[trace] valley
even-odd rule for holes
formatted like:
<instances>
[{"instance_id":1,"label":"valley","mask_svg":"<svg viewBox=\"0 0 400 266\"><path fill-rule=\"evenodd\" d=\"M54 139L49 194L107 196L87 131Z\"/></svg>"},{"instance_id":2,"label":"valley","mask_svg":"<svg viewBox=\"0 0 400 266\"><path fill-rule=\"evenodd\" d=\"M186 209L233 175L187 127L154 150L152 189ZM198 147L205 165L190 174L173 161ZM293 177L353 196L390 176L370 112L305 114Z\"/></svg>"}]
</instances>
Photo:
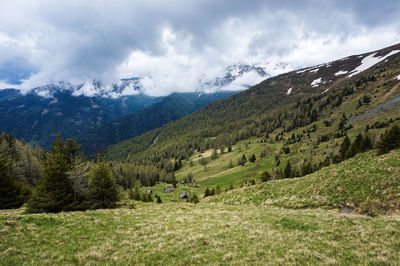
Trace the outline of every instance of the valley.
<instances>
[{"instance_id":1,"label":"valley","mask_svg":"<svg viewBox=\"0 0 400 266\"><path fill-rule=\"evenodd\" d=\"M77 140L56 135L44 141L52 148L29 145L40 141L32 139L28 143L5 133L0 134L0 174L1 178L0 219L0 264L11 265L86 264L139 264L150 265L181 264L288 265L311 264L377 264L394 265L398 263L400 242L400 85L400 44L273 76L241 92L216 92L212 94L180 93L161 98L140 98L142 104L138 110L121 113L121 99L95 98L74 98L94 104L109 118L76 134ZM56 105L64 91L51 100L32 95L16 96L12 90L2 91L0 104L18 108L14 103L25 97L48 106ZM29 119L27 108L6 117L3 125L12 126L10 120ZM114 106L117 114L111 118L109 106ZM33 105L33 109L44 112L40 104ZM50 128L43 136L49 137Z\"/></svg>"}]
</instances>

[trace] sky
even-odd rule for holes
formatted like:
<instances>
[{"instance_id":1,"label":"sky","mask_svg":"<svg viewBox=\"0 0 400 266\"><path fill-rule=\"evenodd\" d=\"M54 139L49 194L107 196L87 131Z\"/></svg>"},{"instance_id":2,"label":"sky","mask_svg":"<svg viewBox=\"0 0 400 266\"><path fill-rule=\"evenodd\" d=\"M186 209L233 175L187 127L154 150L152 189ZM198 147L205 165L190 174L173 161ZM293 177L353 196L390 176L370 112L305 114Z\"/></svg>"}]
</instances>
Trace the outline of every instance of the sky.
<instances>
[{"instance_id":1,"label":"sky","mask_svg":"<svg viewBox=\"0 0 400 266\"><path fill-rule=\"evenodd\" d=\"M15 87L25 92L42 85L64 81L76 84L95 79L110 84L123 78L142 77L141 84L147 94L157 96L197 90L203 81L212 80L222 74L227 66L238 63L264 65L270 75L276 75L287 71L330 61L354 54L358 54L382 48L400 42L400 0L386 0L382 2L370 1L301 0L297 1L239 0L124 0L78 0L0 0L0 89ZM246 75L244 82L254 83L260 81L260 76Z\"/></svg>"}]
</instances>

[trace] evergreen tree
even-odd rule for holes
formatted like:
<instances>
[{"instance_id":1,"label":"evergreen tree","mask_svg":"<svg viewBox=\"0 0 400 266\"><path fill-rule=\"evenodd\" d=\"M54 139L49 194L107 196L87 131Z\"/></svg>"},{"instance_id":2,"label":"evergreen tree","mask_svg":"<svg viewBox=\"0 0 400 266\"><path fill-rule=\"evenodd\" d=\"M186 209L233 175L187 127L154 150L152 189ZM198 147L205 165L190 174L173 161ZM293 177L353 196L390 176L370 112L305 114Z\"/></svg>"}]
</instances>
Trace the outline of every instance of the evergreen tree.
<instances>
[{"instance_id":1,"label":"evergreen tree","mask_svg":"<svg viewBox=\"0 0 400 266\"><path fill-rule=\"evenodd\" d=\"M377 143L378 153L381 154L387 153L391 150L395 149L400 148L400 128L398 125L394 125L382 136L381 140Z\"/></svg>"},{"instance_id":2,"label":"evergreen tree","mask_svg":"<svg viewBox=\"0 0 400 266\"><path fill-rule=\"evenodd\" d=\"M340 147L340 148L339 152L342 159L342 160L346 158L346 154L348 149L349 149L351 143L349 137L346 135Z\"/></svg>"},{"instance_id":3,"label":"evergreen tree","mask_svg":"<svg viewBox=\"0 0 400 266\"><path fill-rule=\"evenodd\" d=\"M209 188L207 188L205 189L204 198L210 196L211 196L211 192Z\"/></svg>"},{"instance_id":4,"label":"evergreen tree","mask_svg":"<svg viewBox=\"0 0 400 266\"><path fill-rule=\"evenodd\" d=\"M155 198L156 196L156 202L159 204L163 203L162 202L162 200L160 196L156 195Z\"/></svg>"},{"instance_id":5,"label":"evergreen tree","mask_svg":"<svg viewBox=\"0 0 400 266\"><path fill-rule=\"evenodd\" d=\"M313 172L313 168L311 162L306 161L303 163L302 172L302 176L304 176L312 173Z\"/></svg>"},{"instance_id":6,"label":"evergreen tree","mask_svg":"<svg viewBox=\"0 0 400 266\"><path fill-rule=\"evenodd\" d=\"M199 203L199 199L197 195L196 194L192 194L194 195L190 198L190 202L191 202L195 204Z\"/></svg>"},{"instance_id":7,"label":"evergreen tree","mask_svg":"<svg viewBox=\"0 0 400 266\"><path fill-rule=\"evenodd\" d=\"M369 150L373 148L373 143L371 137L370 138L369 134L365 134L364 138L363 136L363 141L361 147L361 149L363 152Z\"/></svg>"},{"instance_id":8,"label":"evergreen tree","mask_svg":"<svg viewBox=\"0 0 400 266\"><path fill-rule=\"evenodd\" d=\"M351 144L346 154L345 158L347 159L353 157L358 153L362 151L363 138L361 134L362 133L358 134L355 140Z\"/></svg>"},{"instance_id":9,"label":"evergreen tree","mask_svg":"<svg viewBox=\"0 0 400 266\"><path fill-rule=\"evenodd\" d=\"M250 156L249 161L251 162L255 162L256 160L255 154L254 153Z\"/></svg>"},{"instance_id":10,"label":"evergreen tree","mask_svg":"<svg viewBox=\"0 0 400 266\"><path fill-rule=\"evenodd\" d=\"M11 178L10 173L10 165L6 156L0 156L0 209L7 209L18 208L24 204L27 199L27 193L25 193L21 185Z\"/></svg>"},{"instance_id":11,"label":"evergreen tree","mask_svg":"<svg viewBox=\"0 0 400 266\"><path fill-rule=\"evenodd\" d=\"M290 178L292 175L292 168L290 162L291 161L288 161L285 167L284 172L284 177L286 178Z\"/></svg>"},{"instance_id":12,"label":"evergreen tree","mask_svg":"<svg viewBox=\"0 0 400 266\"><path fill-rule=\"evenodd\" d=\"M119 199L119 192L114 178L112 175L111 170L109 166L102 157L98 155L97 162L91 172L89 186L90 197L93 204L93 208L105 208L114 207Z\"/></svg>"},{"instance_id":13,"label":"evergreen tree","mask_svg":"<svg viewBox=\"0 0 400 266\"><path fill-rule=\"evenodd\" d=\"M53 152L48 152L45 164L43 176L39 184L34 191L31 198L28 202L28 212L57 212L65 210L68 210L74 199L73 187L68 177L68 172L70 169L68 162L68 158L60 145L53 145Z\"/></svg>"},{"instance_id":14,"label":"evergreen tree","mask_svg":"<svg viewBox=\"0 0 400 266\"><path fill-rule=\"evenodd\" d=\"M272 179L272 178L271 174L267 171L265 171L261 173L261 182L266 182Z\"/></svg>"},{"instance_id":15,"label":"evergreen tree","mask_svg":"<svg viewBox=\"0 0 400 266\"><path fill-rule=\"evenodd\" d=\"M188 183L192 183L194 179L194 176L193 175L190 171L187 176L187 181Z\"/></svg>"},{"instance_id":16,"label":"evergreen tree","mask_svg":"<svg viewBox=\"0 0 400 266\"><path fill-rule=\"evenodd\" d=\"M244 165L247 161L247 159L244 153L238 160L238 164L244 166Z\"/></svg>"}]
</instances>

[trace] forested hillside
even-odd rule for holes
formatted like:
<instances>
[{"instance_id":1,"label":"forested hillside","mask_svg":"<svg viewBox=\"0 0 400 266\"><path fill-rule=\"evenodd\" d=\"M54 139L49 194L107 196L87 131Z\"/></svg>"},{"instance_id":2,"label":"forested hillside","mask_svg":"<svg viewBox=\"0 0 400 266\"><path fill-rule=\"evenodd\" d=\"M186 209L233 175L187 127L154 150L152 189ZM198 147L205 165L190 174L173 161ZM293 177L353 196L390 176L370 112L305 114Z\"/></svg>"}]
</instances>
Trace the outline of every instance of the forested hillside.
<instances>
[{"instance_id":1,"label":"forested hillside","mask_svg":"<svg viewBox=\"0 0 400 266\"><path fill-rule=\"evenodd\" d=\"M179 120L135 138L110 147L106 152L106 156L109 160L126 161L145 161L164 164L163 161L171 159L187 159L196 151L203 151L210 148L217 149L227 148L238 141L254 137L260 138L266 141L298 142L315 132L327 132L319 139L325 142L331 139L339 139L346 135L348 131L357 124L361 124L363 119L353 120L349 119L390 100L399 95L398 77L400 67L398 51L400 44L380 50L361 55L352 56L332 62L270 78L259 84L241 93L215 103ZM305 126L312 126L295 135L291 132ZM389 112L398 106L395 104L384 110ZM390 122L380 121L387 126ZM392 119L398 118L394 113ZM156 138L158 143L153 145Z\"/></svg>"},{"instance_id":2,"label":"forested hillside","mask_svg":"<svg viewBox=\"0 0 400 266\"><path fill-rule=\"evenodd\" d=\"M77 138L77 142L82 145L82 150L87 155L91 155L98 151L102 151L107 146L132 138L150 130L157 128L191 113L213 102L227 97L236 93L232 92L218 92L209 94L187 93L175 93L164 98L158 102L138 111L107 123L102 126L89 131Z\"/></svg>"},{"instance_id":3,"label":"forested hillside","mask_svg":"<svg viewBox=\"0 0 400 266\"><path fill-rule=\"evenodd\" d=\"M141 95L128 96L117 99L98 97L74 96L71 91L49 86L50 94L48 98L33 92L23 95L19 91L10 89L0 91L0 130L11 134L18 139L23 139L33 145L38 144L46 148L50 146L58 131L65 137L76 137L89 130L100 126L110 121L143 108L157 101L157 98Z\"/></svg>"}]
</instances>

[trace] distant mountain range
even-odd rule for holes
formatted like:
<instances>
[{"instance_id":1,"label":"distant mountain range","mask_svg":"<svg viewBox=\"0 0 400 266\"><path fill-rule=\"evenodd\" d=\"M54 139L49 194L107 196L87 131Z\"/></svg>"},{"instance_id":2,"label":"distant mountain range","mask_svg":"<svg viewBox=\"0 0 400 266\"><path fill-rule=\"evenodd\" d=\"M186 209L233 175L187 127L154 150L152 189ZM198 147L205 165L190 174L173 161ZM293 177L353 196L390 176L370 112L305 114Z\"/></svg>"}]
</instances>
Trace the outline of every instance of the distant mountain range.
<instances>
[{"instance_id":1,"label":"distant mountain range","mask_svg":"<svg viewBox=\"0 0 400 266\"><path fill-rule=\"evenodd\" d=\"M235 94L235 92L223 91L207 94L187 93L174 93L149 106L131 114L125 115L117 119L95 128L78 137L77 142L83 145L81 150L89 155L102 150L106 147L134 137L178 119L195 111L211 103Z\"/></svg>"},{"instance_id":2,"label":"distant mountain range","mask_svg":"<svg viewBox=\"0 0 400 266\"><path fill-rule=\"evenodd\" d=\"M247 73L258 74L261 79L269 75L262 66L252 66L244 64L236 64L226 68L223 74L211 81L200 81L201 86L192 93L176 94L165 97L153 97L146 95L141 82L143 78L137 77L123 79L108 86L98 80L91 80L78 85L74 85L67 81L63 81L34 88L26 94L21 94L17 89L8 89L0 90L0 130L12 134L16 137L32 144L38 144L48 148L58 131L65 137L80 138L87 152L93 152L104 147L105 144L113 144L138 135L146 131L163 125L190 113L212 102L234 94L232 92L215 93L226 89L224 87L230 84ZM150 107L137 114L132 114L146 107ZM94 131L98 128L100 130L98 134ZM101 142L89 141L95 139ZM122 117L129 114L133 116ZM248 87L255 84L247 84ZM112 123L109 122L120 119Z\"/></svg>"}]
</instances>

